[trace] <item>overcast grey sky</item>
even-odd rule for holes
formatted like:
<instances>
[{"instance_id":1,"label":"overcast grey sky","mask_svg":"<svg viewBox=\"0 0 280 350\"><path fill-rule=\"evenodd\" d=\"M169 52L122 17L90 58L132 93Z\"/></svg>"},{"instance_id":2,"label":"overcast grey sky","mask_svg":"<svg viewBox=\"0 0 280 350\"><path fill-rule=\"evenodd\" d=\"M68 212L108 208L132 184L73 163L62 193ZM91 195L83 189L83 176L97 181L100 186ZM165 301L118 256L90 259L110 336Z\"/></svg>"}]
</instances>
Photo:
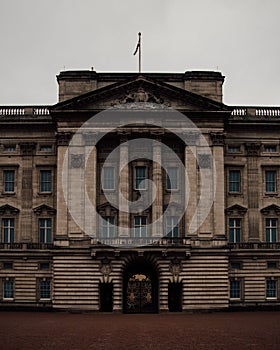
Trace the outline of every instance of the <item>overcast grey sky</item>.
<instances>
[{"instance_id":1,"label":"overcast grey sky","mask_svg":"<svg viewBox=\"0 0 280 350\"><path fill-rule=\"evenodd\" d=\"M280 105L280 0L274 0L84 0L0 0L0 36L1 40L0 89L0 105L35 104L52 104L57 102L57 90L56 75L63 70L89 69L92 65L97 72L137 71L137 57L133 55L137 40L137 32L142 31L143 72L183 72L187 70L219 70L227 77L224 86L224 102L231 105Z\"/></svg>"}]
</instances>

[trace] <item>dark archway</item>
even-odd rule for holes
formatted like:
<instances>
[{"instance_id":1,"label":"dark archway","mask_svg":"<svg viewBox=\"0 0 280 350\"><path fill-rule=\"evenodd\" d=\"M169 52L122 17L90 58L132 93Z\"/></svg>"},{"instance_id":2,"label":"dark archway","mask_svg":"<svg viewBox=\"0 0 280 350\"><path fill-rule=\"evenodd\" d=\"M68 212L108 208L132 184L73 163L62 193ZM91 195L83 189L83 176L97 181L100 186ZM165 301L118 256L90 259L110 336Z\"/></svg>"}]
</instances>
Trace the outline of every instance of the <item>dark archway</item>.
<instances>
[{"instance_id":1,"label":"dark archway","mask_svg":"<svg viewBox=\"0 0 280 350\"><path fill-rule=\"evenodd\" d=\"M139 258L127 265L124 271L123 278L123 309L124 313L158 313L158 275L156 270L153 265L142 258Z\"/></svg>"}]
</instances>

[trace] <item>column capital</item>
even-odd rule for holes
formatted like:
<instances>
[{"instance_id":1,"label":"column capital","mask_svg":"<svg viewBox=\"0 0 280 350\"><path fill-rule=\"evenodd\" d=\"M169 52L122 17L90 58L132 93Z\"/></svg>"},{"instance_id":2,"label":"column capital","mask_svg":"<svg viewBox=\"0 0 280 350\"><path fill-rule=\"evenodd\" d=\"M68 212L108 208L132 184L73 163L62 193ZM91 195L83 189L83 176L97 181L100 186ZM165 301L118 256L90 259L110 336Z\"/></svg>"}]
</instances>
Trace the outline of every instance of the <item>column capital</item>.
<instances>
[{"instance_id":1,"label":"column capital","mask_svg":"<svg viewBox=\"0 0 280 350\"><path fill-rule=\"evenodd\" d=\"M164 130L160 129L150 129L150 133L154 140L158 141L162 141L161 140L164 134Z\"/></svg>"},{"instance_id":2,"label":"column capital","mask_svg":"<svg viewBox=\"0 0 280 350\"><path fill-rule=\"evenodd\" d=\"M131 134L131 130L129 129L118 129L117 132L118 135L120 140L120 143L124 143L127 142Z\"/></svg>"},{"instance_id":3,"label":"column capital","mask_svg":"<svg viewBox=\"0 0 280 350\"><path fill-rule=\"evenodd\" d=\"M258 156L260 151L261 145L260 143L246 143L245 146L247 151L247 155L250 156Z\"/></svg>"},{"instance_id":4,"label":"column capital","mask_svg":"<svg viewBox=\"0 0 280 350\"><path fill-rule=\"evenodd\" d=\"M211 132L210 135L211 140L213 145L216 146L224 146L224 140L225 136L223 132Z\"/></svg>"},{"instance_id":5,"label":"column capital","mask_svg":"<svg viewBox=\"0 0 280 350\"><path fill-rule=\"evenodd\" d=\"M98 133L96 132L83 132L82 135L84 142L85 146L96 146L96 144L98 140Z\"/></svg>"},{"instance_id":6,"label":"column capital","mask_svg":"<svg viewBox=\"0 0 280 350\"><path fill-rule=\"evenodd\" d=\"M199 140L200 134L199 132L195 131L185 131L184 133L183 131L182 138L184 139L186 146L194 146L196 145L198 140Z\"/></svg>"},{"instance_id":7,"label":"column capital","mask_svg":"<svg viewBox=\"0 0 280 350\"><path fill-rule=\"evenodd\" d=\"M56 133L57 143L58 146L68 146L70 142L72 137L72 133L71 132L67 132L61 131L63 132L58 132Z\"/></svg>"}]
</instances>

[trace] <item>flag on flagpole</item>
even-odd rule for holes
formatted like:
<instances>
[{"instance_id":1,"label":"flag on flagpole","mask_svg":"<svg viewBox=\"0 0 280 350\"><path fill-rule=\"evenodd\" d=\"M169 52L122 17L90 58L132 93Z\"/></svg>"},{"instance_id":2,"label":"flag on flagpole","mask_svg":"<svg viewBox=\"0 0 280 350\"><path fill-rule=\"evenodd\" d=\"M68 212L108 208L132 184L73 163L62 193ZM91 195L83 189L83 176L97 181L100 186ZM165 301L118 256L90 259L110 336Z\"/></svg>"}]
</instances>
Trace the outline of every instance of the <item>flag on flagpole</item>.
<instances>
[{"instance_id":1,"label":"flag on flagpole","mask_svg":"<svg viewBox=\"0 0 280 350\"><path fill-rule=\"evenodd\" d=\"M138 33L139 37L137 45L135 50L133 54L133 55L137 55L136 54L140 48L140 45L141 33Z\"/></svg>"}]
</instances>

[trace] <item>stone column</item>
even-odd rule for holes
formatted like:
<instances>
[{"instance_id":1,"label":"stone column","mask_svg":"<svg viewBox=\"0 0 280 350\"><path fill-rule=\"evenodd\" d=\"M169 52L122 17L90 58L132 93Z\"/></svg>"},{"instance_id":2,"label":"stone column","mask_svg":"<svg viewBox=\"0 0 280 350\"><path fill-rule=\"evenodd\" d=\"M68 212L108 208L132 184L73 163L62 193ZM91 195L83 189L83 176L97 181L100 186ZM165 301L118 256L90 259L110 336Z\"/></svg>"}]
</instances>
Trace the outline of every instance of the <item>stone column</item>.
<instances>
[{"instance_id":1,"label":"stone column","mask_svg":"<svg viewBox=\"0 0 280 350\"><path fill-rule=\"evenodd\" d=\"M32 239L32 210L33 202L32 204L33 194L33 160L34 152L36 148L36 143L26 142L20 144L20 150L22 158L22 185L21 194L22 204L20 216L21 218L21 242L30 242Z\"/></svg>"},{"instance_id":2,"label":"stone column","mask_svg":"<svg viewBox=\"0 0 280 350\"><path fill-rule=\"evenodd\" d=\"M87 159L85 166L85 191L86 195L84 213L85 211L85 230L92 238L99 237L97 230L99 229L97 222L96 208L97 198L97 150L96 146L97 134L93 133L84 134L85 154L85 159Z\"/></svg>"},{"instance_id":3,"label":"stone column","mask_svg":"<svg viewBox=\"0 0 280 350\"><path fill-rule=\"evenodd\" d=\"M197 207L198 195L198 175L197 171L196 150L196 145L199 135L198 133L191 132L184 134L185 144L186 142L185 149L185 201L187 201L185 205L186 209L185 216L185 236L192 235L198 234L191 229L197 226L197 215L195 215Z\"/></svg>"},{"instance_id":4,"label":"stone column","mask_svg":"<svg viewBox=\"0 0 280 350\"><path fill-rule=\"evenodd\" d=\"M127 202L129 199L129 168L128 164L129 160L129 148L127 143L128 139L130 133L125 131L119 131L120 140L119 169L119 220L118 224L119 228L119 237L127 237L129 231L125 230L130 226L129 217L130 219L129 210L129 206Z\"/></svg>"},{"instance_id":5,"label":"stone column","mask_svg":"<svg viewBox=\"0 0 280 350\"><path fill-rule=\"evenodd\" d=\"M162 221L163 209L163 200L162 177L162 171L161 167L162 159L161 160L162 155L161 138L162 132L151 132L154 137L153 146L153 157L152 180L156 187L156 195L155 199L152 204L152 222L156 222L159 218L159 220L153 227L152 237L163 237L163 225Z\"/></svg>"},{"instance_id":6,"label":"stone column","mask_svg":"<svg viewBox=\"0 0 280 350\"><path fill-rule=\"evenodd\" d=\"M257 182L259 177L258 164L258 158L260 150L261 145L256 143L247 143L246 146L248 158L247 156L247 165L248 187L248 209L249 231L249 240L254 242L259 241L259 192Z\"/></svg>"},{"instance_id":7,"label":"stone column","mask_svg":"<svg viewBox=\"0 0 280 350\"><path fill-rule=\"evenodd\" d=\"M213 205L213 227L215 236L219 236L225 238L225 215L224 211L225 205L224 201L225 199L224 187L225 189L224 180L224 134L221 132L210 133L210 135L212 142L213 161L214 161L216 170L214 174L216 178L216 190ZM212 180L215 181L215 178Z\"/></svg>"},{"instance_id":8,"label":"stone column","mask_svg":"<svg viewBox=\"0 0 280 350\"><path fill-rule=\"evenodd\" d=\"M57 244L63 244L63 241L68 241L68 214L67 205L64 196L62 184L63 184L63 180L62 176L63 172L63 164L65 155L70 141L72 136L71 132L59 132L57 135L57 215L56 234L55 238Z\"/></svg>"}]
</instances>

